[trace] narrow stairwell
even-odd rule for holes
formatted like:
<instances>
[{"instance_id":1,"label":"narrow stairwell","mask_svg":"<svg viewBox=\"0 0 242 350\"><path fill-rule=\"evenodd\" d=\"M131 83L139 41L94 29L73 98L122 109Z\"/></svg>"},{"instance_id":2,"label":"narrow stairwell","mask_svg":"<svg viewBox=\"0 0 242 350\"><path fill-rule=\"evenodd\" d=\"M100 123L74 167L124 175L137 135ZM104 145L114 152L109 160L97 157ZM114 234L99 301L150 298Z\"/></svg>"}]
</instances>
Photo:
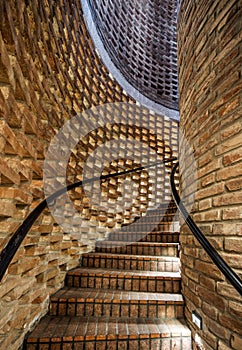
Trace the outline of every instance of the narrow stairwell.
<instances>
[{"instance_id":1,"label":"narrow stairwell","mask_svg":"<svg viewBox=\"0 0 242 350\"><path fill-rule=\"evenodd\" d=\"M161 205L157 210L149 210L146 216L131 226L124 226L120 232L112 232L107 241L97 241L95 252L83 254L81 266L68 272L66 277L65 286L51 297L49 314L43 318L34 330L29 334L24 343L24 349L31 350L65 350L69 349L82 350L187 350L191 350L191 334L183 318L183 299L181 294L181 280L178 253L179 226L178 221L173 220L176 209L175 204Z\"/></svg>"}]
</instances>

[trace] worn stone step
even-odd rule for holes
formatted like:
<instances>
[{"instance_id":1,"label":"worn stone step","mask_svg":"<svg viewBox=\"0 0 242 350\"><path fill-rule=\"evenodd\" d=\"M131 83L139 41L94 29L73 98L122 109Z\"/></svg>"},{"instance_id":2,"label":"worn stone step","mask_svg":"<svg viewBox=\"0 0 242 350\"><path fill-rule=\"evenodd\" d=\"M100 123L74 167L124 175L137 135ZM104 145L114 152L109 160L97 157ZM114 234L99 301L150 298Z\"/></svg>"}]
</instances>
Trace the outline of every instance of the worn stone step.
<instances>
[{"instance_id":1,"label":"worn stone step","mask_svg":"<svg viewBox=\"0 0 242 350\"><path fill-rule=\"evenodd\" d=\"M168 243L178 243L179 241L179 231L171 232L167 231L157 232L151 232L149 233L140 231L138 232L124 232L118 231L116 232L111 232L109 235L108 240L111 241L118 241L141 242L139 241L146 242Z\"/></svg>"},{"instance_id":2,"label":"worn stone step","mask_svg":"<svg viewBox=\"0 0 242 350\"><path fill-rule=\"evenodd\" d=\"M166 350L164 349L174 350L191 350L191 334L184 320L152 318L138 318L128 317L124 318L106 317L97 317L47 316L42 319L33 332L30 333L24 344L24 350L33 350L60 349L64 350L71 349L86 350L129 349Z\"/></svg>"},{"instance_id":3,"label":"worn stone step","mask_svg":"<svg viewBox=\"0 0 242 350\"><path fill-rule=\"evenodd\" d=\"M91 288L106 289L113 289L131 291L151 292L170 293L180 293L181 287L181 277L179 272L163 272L145 271L127 270L129 271L121 270L104 269L88 268L84 268L80 267L69 271L66 276L66 286L71 287Z\"/></svg>"},{"instance_id":4,"label":"worn stone step","mask_svg":"<svg viewBox=\"0 0 242 350\"><path fill-rule=\"evenodd\" d=\"M97 241L95 245L95 251L98 252L118 254L142 255L161 256L167 256L176 257L178 256L179 244L177 243L162 243L140 242L134 242L134 243L126 241Z\"/></svg>"},{"instance_id":5,"label":"worn stone step","mask_svg":"<svg viewBox=\"0 0 242 350\"><path fill-rule=\"evenodd\" d=\"M106 268L111 269L115 269L151 271L179 272L179 257L170 257L168 256L162 257L139 255L116 254L106 253L87 253L82 255L81 266L83 267Z\"/></svg>"},{"instance_id":6,"label":"worn stone step","mask_svg":"<svg viewBox=\"0 0 242 350\"><path fill-rule=\"evenodd\" d=\"M101 289L73 288L64 287L51 297L51 301L49 314L59 316L99 316L132 317L183 318L183 309L184 305L182 296L179 294L155 293L140 292L108 290Z\"/></svg>"}]
</instances>

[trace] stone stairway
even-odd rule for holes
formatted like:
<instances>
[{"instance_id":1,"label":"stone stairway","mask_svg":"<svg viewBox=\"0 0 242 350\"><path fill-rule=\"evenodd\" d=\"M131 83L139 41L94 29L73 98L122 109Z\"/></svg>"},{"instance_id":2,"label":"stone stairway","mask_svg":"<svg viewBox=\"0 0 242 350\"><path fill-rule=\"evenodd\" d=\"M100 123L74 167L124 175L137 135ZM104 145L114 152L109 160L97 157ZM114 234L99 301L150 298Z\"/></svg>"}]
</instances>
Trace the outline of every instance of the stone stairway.
<instances>
[{"instance_id":1,"label":"stone stairway","mask_svg":"<svg viewBox=\"0 0 242 350\"><path fill-rule=\"evenodd\" d=\"M65 286L51 297L49 314L43 318L34 330L29 334L24 343L24 349L31 350L35 349L42 350L144 350L191 350L191 334L183 318L183 299L181 293L181 279L179 269L178 249L179 227L177 219L174 215L176 209L174 204L160 206L157 210L149 210L146 216L130 226L124 226L120 232L112 232L107 241L96 242L95 252L83 254L81 266L68 272L66 277Z\"/></svg>"}]
</instances>

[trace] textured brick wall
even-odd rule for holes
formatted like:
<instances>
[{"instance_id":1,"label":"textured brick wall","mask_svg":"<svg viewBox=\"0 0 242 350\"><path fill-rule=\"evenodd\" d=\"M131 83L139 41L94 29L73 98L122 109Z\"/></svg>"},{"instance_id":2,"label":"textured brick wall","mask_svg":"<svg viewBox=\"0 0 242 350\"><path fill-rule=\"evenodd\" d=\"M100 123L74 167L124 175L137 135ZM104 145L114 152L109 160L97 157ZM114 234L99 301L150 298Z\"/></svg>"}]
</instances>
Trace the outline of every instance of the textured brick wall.
<instances>
[{"instance_id":1,"label":"textured brick wall","mask_svg":"<svg viewBox=\"0 0 242 350\"><path fill-rule=\"evenodd\" d=\"M242 2L234 0L229 1L221 0L210 1L190 0L184 0L181 5L179 24L180 103L181 125L185 130L186 136L194 150L198 174L196 198L193 210L193 218L209 240L238 274L242 275L242 263L241 259L242 247L242 128L242 81L241 77L242 47ZM224 278L192 236L187 228L183 225L182 234L182 256L183 290L186 300L186 315L191 325L198 349L219 350L242 349L242 318L241 297ZM191 313L194 309L203 317L204 328L201 332L191 322ZM183 176L183 180L187 183L189 193L190 184ZM185 174L189 175L189 165Z\"/></svg>"},{"instance_id":2,"label":"textured brick wall","mask_svg":"<svg viewBox=\"0 0 242 350\"><path fill-rule=\"evenodd\" d=\"M85 26L79 1L44 1L2 0L0 4L0 174L0 244L1 250L14 231L26 216L43 198L43 164L47 148L52 138L65 121L71 117L91 107L111 102L129 102L133 103L129 113L136 115L135 105L122 89L110 76L104 65L100 61ZM72 199L77 209L86 215L81 226L82 237L64 233L46 209L32 228L19 250L0 285L0 347L15 350L21 345L24 335L35 321L47 311L49 295L61 286L66 271L78 264L80 254L93 246L96 237L102 239L109 228L128 222L145 211L148 201L156 203L168 197L168 179L155 182L157 196L156 201L149 192L147 171L143 171L141 176L135 176L137 195L134 205L123 212L112 212L99 211L92 207L81 191L72 192ZM129 137L143 142L144 158L152 161L145 152L148 144L158 155L170 157L172 148L173 155L177 155L177 123L144 111L142 115L137 114L138 118L145 118L152 130L161 132L159 136L145 128L130 128L124 125L107 126L91 133L77 145L70 158L67 174L70 182L81 178L83 166L89 154L102 143L113 139ZM123 166L127 168L140 165L129 159L136 150L125 149L125 145L120 142L121 158L108 163L103 173L113 172ZM111 204L121 196L121 187L124 177L103 184L102 189ZM128 202L132 188L127 187L124 201ZM90 222L94 219L100 223L96 229ZM112 157L108 153L107 162ZM114 121L111 113L110 122Z\"/></svg>"}]
</instances>

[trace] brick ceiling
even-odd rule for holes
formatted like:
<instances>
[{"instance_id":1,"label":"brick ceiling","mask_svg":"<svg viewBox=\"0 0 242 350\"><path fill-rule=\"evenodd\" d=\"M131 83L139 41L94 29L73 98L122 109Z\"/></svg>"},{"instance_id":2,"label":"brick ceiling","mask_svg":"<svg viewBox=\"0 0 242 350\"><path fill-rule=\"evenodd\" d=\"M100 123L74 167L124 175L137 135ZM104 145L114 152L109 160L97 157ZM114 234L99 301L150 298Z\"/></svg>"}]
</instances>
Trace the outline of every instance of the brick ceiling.
<instances>
[{"instance_id":1,"label":"brick ceiling","mask_svg":"<svg viewBox=\"0 0 242 350\"><path fill-rule=\"evenodd\" d=\"M178 4L179 0L87 0L92 13L92 17L100 38L113 63L118 69L122 75L136 90L147 98L156 103L172 109L178 110L178 88L177 65L177 48L176 32Z\"/></svg>"}]
</instances>

